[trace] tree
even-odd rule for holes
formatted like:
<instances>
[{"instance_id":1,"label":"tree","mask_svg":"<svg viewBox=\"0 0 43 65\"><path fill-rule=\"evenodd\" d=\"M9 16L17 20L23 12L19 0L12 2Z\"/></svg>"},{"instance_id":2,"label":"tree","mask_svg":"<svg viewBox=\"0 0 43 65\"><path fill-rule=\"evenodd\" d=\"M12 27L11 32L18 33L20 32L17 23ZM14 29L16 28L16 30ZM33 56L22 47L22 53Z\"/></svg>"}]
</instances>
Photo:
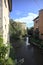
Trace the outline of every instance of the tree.
<instances>
[{"instance_id":1,"label":"tree","mask_svg":"<svg viewBox=\"0 0 43 65\"><path fill-rule=\"evenodd\" d=\"M21 39L23 35L27 34L26 33L26 30L22 28L22 24L21 26L22 23L13 21L14 20L10 20L10 36L14 38L15 39Z\"/></svg>"},{"instance_id":2,"label":"tree","mask_svg":"<svg viewBox=\"0 0 43 65\"><path fill-rule=\"evenodd\" d=\"M37 27L35 31L34 30L35 36L36 37L34 38L39 39L39 29Z\"/></svg>"},{"instance_id":3,"label":"tree","mask_svg":"<svg viewBox=\"0 0 43 65\"><path fill-rule=\"evenodd\" d=\"M34 36L33 35L33 28L32 26L29 30L27 27L27 31L28 35Z\"/></svg>"}]
</instances>

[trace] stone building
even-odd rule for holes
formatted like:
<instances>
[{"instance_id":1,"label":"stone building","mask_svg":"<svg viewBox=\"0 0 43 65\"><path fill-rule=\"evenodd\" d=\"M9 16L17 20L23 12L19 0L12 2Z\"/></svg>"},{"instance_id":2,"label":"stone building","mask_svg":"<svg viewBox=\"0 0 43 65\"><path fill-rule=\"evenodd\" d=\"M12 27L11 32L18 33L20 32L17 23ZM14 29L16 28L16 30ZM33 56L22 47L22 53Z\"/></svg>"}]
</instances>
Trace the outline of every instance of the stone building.
<instances>
[{"instance_id":1,"label":"stone building","mask_svg":"<svg viewBox=\"0 0 43 65\"><path fill-rule=\"evenodd\" d=\"M3 43L5 44L9 42L9 12L11 12L12 8L12 0L0 0L0 35L3 39Z\"/></svg>"}]
</instances>

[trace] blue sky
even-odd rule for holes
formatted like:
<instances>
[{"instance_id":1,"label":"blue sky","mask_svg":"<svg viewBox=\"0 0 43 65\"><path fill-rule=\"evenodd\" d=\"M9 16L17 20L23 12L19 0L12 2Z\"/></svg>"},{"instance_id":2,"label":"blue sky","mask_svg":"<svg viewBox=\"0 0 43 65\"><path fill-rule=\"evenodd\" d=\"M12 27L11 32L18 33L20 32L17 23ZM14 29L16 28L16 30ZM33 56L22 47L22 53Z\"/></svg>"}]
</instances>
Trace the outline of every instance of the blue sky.
<instances>
[{"instance_id":1,"label":"blue sky","mask_svg":"<svg viewBox=\"0 0 43 65\"><path fill-rule=\"evenodd\" d=\"M41 9L43 9L43 0L12 0L12 12L10 14L10 18L16 21L25 22L27 27L29 27L29 28L33 26L34 24L32 20L36 17L38 16L40 8Z\"/></svg>"}]
</instances>

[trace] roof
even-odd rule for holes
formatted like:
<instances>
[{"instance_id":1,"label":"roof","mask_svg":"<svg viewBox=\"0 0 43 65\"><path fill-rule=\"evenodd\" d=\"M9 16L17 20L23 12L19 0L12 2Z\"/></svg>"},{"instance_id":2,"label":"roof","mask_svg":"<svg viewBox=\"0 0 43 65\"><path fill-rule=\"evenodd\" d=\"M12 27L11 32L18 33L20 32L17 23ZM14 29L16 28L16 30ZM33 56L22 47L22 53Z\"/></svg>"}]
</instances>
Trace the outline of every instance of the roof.
<instances>
[{"instance_id":1,"label":"roof","mask_svg":"<svg viewBox=\"0 0 43 65\"><path fill-rule=\"evenodd\" d=\"M42 8L41 10L38 11L41 12L43 11L43 10Z\"/></svg>"},{"instance_id":2,"label":"roof","mask_svg":"<svg viewBox=\"0 0 43 65\"><path fill-rule=\"evenodd\" d=\"M32 21L34 21L40 17L38 16Z\"/></svg>"},{"instance_id":3,"label":"roof","mask_svg":"<svg viewBox=\"0 0 43 65\"><path fill-rule=\"evenodd\" d=\"M9 10L11 13L12 9L12 0L8 0Z\"/></svg>"}]
</instances>

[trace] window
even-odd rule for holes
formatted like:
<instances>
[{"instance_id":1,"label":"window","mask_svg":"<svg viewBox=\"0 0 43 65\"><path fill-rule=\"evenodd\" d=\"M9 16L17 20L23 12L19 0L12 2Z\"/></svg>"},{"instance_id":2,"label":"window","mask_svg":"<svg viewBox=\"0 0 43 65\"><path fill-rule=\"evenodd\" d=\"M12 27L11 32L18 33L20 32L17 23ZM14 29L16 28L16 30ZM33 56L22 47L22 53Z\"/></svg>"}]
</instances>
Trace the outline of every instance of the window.
<instances>
[{"instance_id":1,"label":"window","mask_svg":"<svg viewBox=\"0 0 43 65\"><path fill-rule=\"evenodd\" d=\"M4 2L7 9L7 5L6 0L4 0Z\"/></svg>"}]
</instances>

